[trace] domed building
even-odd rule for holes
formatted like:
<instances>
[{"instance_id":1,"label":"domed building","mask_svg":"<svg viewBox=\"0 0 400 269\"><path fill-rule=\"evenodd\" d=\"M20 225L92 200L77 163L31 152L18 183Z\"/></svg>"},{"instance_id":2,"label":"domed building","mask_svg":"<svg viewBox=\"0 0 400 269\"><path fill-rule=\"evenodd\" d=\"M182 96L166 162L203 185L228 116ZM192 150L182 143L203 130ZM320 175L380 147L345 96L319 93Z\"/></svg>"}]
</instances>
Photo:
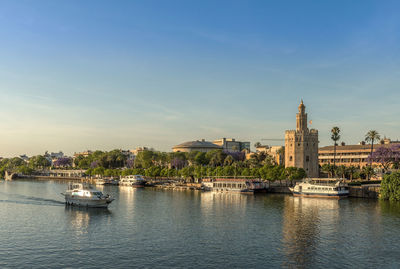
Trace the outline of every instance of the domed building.
<instances>
[{"instance_id":1,"label":"domed building","mask_svg":"<svg viewBox=\"0 0 400 269\"><path fill-rule=\"evenodd\" d=\"M189 152L193 151L206 152L217 149L223 149L222 147L215 144L211 142L203 140L190 141L177 145L172 148L173 152Z\"/></svg>"}]
</instances>

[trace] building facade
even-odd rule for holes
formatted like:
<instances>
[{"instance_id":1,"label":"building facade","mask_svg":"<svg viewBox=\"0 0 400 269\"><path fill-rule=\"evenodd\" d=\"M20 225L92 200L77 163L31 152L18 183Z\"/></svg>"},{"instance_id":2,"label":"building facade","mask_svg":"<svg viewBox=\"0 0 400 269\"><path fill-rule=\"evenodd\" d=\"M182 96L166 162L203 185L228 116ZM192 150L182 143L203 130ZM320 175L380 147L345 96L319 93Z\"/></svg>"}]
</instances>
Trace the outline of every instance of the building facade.
<instances>
[{"instance_id":1,"label":"building facade","mask_svg":"<svg viewBox=\"0 0 400 269\"><path fill-rule=\"evenodd\" d=\"M366 143L363 141L356 145L347 145L343 144L336 146L336 151L335 164L338 166L342 165L347 166L363 167L369 165L368 158L371 152L371 145ZM333 164L334 156L334 145L319 148L319 163L321 166L325 164ZM378 148L383 147L389 148L399 144L400 147L400 141L392 141L389 139L384 139L378 143L373 145L373 151L376 151Z\"/></svg>"},{"instance_id":2,"label":"building facade","mask_svg":"<svg viewBox=\"0 0 400 269\"><path fill-rule=\"evenodd\" d=\"M285 151L283 146L274 146L262 145L258 147L256 147L256 152L264 152L273 158L274 162L278 165L284 165L284 160L285 156L284 155L284 151Z\"/></svg>"},{"instance_id":3,"label":"building facade","mask_svg":"<svg viewBox=\"0 0 400 269\"><path fill-rule=\"evenodd\" d=\"M314 129L308 129L307 122L307 113L305 113L305 106L302 100L298 108L299 112L296 116L296 130L287 130L285 133L285 167L292 167L303 168L306 172L308 177L319 177L318 148L318 131Z\"/></svg>"},{"instance_id":4,"label":"building facade","mask_svg":"<svg viewBox=\"0 0 400 269\"><path fill-rule=\"evenodd\" d=\"M225 150L233 152L236 151L241 151L245 150L249 152L250 152L250 142L247 142L237 141L233 138L229 139L225 138L220 138L222 139L214 140L213 143L221 147Z\"/></svg>"}]
</instances>

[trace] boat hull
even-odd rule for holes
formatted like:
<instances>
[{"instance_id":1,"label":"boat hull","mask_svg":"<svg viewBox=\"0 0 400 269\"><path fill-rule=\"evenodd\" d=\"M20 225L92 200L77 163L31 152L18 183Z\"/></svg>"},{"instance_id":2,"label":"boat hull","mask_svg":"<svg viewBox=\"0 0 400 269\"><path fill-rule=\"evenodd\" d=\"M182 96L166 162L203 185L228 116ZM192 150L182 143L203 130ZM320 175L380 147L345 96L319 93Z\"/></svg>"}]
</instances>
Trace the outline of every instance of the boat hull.
<instances>
[{"instance_id":1,"label":"boat hull","mask_svg":"<svg viewBox=\"0 0 400 269\"><path fill-rule=\"evenodd\" d=\"M301 197L318 198L327 198L336 199L340 199L348 197L348 193L338 193L334 194L320 193L315 193L293 192L293 196L297 197Z\"/></svg>"},{"instance_id":2,"label":"boat hull","mask_svg":"<svg viewBox=\"0 0 400 269\"><path fill-rule=\"evenodd\" d=\"M90 207L105 208L114 200L112 199L105 199L93 200L81 198L74 198L66 196L65 195L65 200L67 205L85 207Z\"/></svg>"},{"instance_id":3,"label":"boat hull","mask_svg":"<svg viewBox=\"0 0 400 269\"><path fill-rule=\"evenodd\" d=\"M139 188L145 187L146 182L131 183L127 183L126 182L118 184L121 186L127 186Z\"/></svg>"}]
</instances>

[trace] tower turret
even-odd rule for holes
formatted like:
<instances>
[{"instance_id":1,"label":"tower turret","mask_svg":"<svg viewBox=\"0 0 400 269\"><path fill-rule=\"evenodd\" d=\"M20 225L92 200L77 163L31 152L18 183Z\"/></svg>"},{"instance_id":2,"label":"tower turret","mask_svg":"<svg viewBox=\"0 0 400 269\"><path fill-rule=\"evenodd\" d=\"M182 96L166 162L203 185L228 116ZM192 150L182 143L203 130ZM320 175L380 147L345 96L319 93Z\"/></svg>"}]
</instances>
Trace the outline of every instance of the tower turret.
<instances>
[{"instance_id":1,"label":"tower turret","mask_svg":"<svg viewBox=\"0 0 400 269\"><path fill-rule=\"evenodd\" d=\"M306 131L308 130L307 123L307 113L305 113L305 106L303 102L303 100L301 100L301 102L298 108L299 112L299 113L296 114L296 120L297 124L296 127L296 131Z\"/></svg>"}]
</instances>

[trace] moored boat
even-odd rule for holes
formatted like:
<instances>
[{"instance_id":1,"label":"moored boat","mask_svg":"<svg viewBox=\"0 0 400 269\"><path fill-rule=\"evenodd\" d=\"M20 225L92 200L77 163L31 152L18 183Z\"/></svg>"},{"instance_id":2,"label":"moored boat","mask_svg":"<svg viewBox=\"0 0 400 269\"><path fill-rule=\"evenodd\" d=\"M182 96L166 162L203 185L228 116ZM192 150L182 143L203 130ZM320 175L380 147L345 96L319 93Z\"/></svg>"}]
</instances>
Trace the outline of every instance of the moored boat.
<instances>
[{"instance_id":1,"label":"moored boat","mask_svg":"<svg viewBox=\"0 0 400 269\"><path fill-rule=\"evenodd\" d=\"M99 179L95 179L95 184L98 185L119 185L119 181L118 179L110 178L97 178Z\"/></svg>"},{"instance_id":2,"label":"moored boat","mask_svg":"<svg viewBox=\"0 0 400 269\"><path fill-rule=\"evenodd\" d=\"M121 186L125 186L140 187L144 187L146 183L146 180L140 175L129 175L120 179L119 184Z\"/></svg>"},{"instance_id":3,"label":"moored boat","mask_svg":"<svg viewBox=\"0 0 400 269\"><path fill-rule=\"evenodd\" d=\"M335 198L337 199L347 197L349 194L349 190L347 185L343 179L329 178L315 178L313 179L308 179L302 182L297 182L295 186L291 188L289 188L293 194L293 196L298 196L320 198Z\"/></svg>"},{"instance_id":4,"label":"moored boat","mask_svg":"<svg viewBox=\"0 0 400 269\"><path fill-rule=\"evenodd\" d=\"M223 192L227 191L231 192L250 193L250 194L260 192L266 192L267 188L265 183L260 180L254 179L229 178L217 178L215 179L204 179L202 183L204 190L216 191Z\"/></svg>"},{"instance_id":5,"label":"moored boat","mask_svg":"<svg viewBox=\"0 0 400 269\"><path fill-rule=\"evenodd\" d=\"M65 199L67 205L79 206L92 207L107 207L115 199L108 196L110 195L105 195L100 191L94 189L89 186L85 186L81 183L68 183L68 188L65 193L61 193L64 195Z\"/></svg>"}]
</instances>

